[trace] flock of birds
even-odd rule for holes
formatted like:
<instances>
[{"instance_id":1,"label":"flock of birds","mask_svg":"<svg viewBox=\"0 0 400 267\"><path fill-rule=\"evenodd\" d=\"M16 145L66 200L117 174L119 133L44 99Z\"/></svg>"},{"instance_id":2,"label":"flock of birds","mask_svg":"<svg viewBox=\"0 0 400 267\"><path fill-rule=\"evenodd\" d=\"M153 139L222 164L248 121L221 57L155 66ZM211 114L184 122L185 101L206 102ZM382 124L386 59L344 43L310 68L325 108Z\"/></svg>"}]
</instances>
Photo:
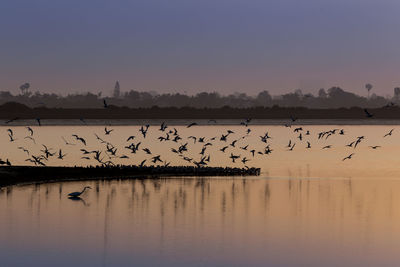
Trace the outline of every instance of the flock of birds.
<instances>
[{"instance_id":1,"label":"flock of birds","mask_svg":"<svg viewBox=\"0 0 400 267\"><path fill-rule=\"evenodd\" d=\"M268 131L258 137L259 139L257 143L246 142L246 138L250 137L252 130L250 126L252 119L246 119L239 124L245 127L243 131L228 129L217 135L209 138L197 135L184 136L174 127L169 127L164 121L159 127L153 126L157 139L150 139L150 144L169 143L171 152L181 159L187 165L193 164L199 168L210 164L212 157L209 147L217 147L217 151L231 160L233 164L237 164L241 167L250 168L246 165L254 158L271 154L274 150L271 145L271 137ZM116 165L115 159L121 159L140 158L140 166L147 164L169 166L171 157L153 153L151 147L145 146L145 141L148 140L150 125L146 124L140 127L136 134L128 136L122 149L107 140L116 130L105 126L103 134L94 133L100 149L88 149L87 138L76 134L72 134L69 142L63 135L61 138L66 146L72 146L77 148L81 160L94 160L97 165L110 166ZM44 144L36 144L35 132L32 127L27 126L25 140L41 148L39 153L35 154L24 146L19 145L15 146L27 155L25 161L37 166L46 166L51 159L63 160L68 155L60 148L55 150ZM295 125L297 118L291 116L289 123L284 125L296 135L294 140L290 139L286 147L286 151L292 151L297 147L302 146L306 149L311 149L311 131ZM318 140L329 140L330 136L346 134L344 130L336 128L316 133ZM355 150L365 138L365 136L359 136L344 146L354 148L353 152L343 158L342 161L349 160L355 155ZM9 142L17 142L13 129L7 128ZM0 165L12 165L9 159L0 160ZM393 134L394 128L382 136L386 138ZM187 125L186 128L197 127L197 123L193 122ZM201 145L199 151L194 151L193 144ZM331 149L332 145L322 145L322 149ZM209 120L208 124L216 124L216 120ZM372 149L377 149L381 146L368 146Z\"/></svg>"}]
</instances>

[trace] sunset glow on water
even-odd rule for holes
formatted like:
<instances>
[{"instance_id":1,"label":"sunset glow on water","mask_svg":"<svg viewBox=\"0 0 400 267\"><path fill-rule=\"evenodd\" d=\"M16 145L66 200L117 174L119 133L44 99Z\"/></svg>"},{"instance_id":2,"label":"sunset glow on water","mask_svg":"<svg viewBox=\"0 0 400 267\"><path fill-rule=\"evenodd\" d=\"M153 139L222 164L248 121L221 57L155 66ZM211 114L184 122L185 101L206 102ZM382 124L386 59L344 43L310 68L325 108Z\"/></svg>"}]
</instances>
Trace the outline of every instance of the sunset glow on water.
<instances>
[{"instance_id":1,"label":"sunset glow on water","mask_svg":"<svg viewBox=\"0 0 400 267\"><path fill-rule=\"evenodd\" d=\"M55 260L59 266L67 266L75 264L93 266L107 265L130 266L134 265L147 266L162 265L167 266L242 265L261 266L393 266L399 261L398 248L400 244L400 219L399 202L400 180L386 179L300 179L230 178L190 178L96 182L75 182L7 187L0 191L0 255L5 266L21 266L33 262L50 267ZM85 184L93 187L79 200L74 201L67 198L67 193L81 189Z\"/></svg>"},{"instance_id":2,"label":"sunset glow on water","mask_svg":"<svg viewBox=\"0 0 400 267\"><path fill-rule=\"evenodd\" d=\"M360 266L395 265L400 259L396 250L400 244L400 217L399 206L400 174L398 154L400 143L396 126L305 125L288 127L276 125L231 126L225 125L187 127L168 125L166 132L159 131L159 126L151 125L145 139L139 132L140 126L106 126L114 131L105 136L104 126L52 126L32 127L36 144L25 138L29 133L25 127L0 127L1 148L0 159L10 159L13 165L34 165L25 161L27 153L17 148L22 146L34 155L42 154L44 143L52 153L61 149L66 155L62 161L56 154L44 162L50 166L84 166L97 163L93 158L83 159L80 149L101 150L105 158L107 147L96 138L95 134L116 148L116 157L110 159L116 164L138 164L145 159L151 165L151 157L157 155L172 165L191 165L170 149L188 143L184 156L198 160L203 146L209 141L213 144L206 147L205 156L210 155L210 166L261 167L260 177L162 178L144 180L68 182L4 187L0 191L0 256L7 265L25 265L31 262L47 266L56 261L63 267L79 261L81 265L153 266L159 264L170 266L242 265L263 266ZM158 137L175 128L183 139L176 142L170 140L159 142ZM67 197L68 193L81 190L85 186L91 186L80 199L72 200ZM124 147L131 142L141 143L141 149L134 153ZM356 148L345 146L363 135L365 136ZM318 138L318 133L338 129L330 137ZM72 133L86 139L86 146L73 138ZM264 150L267 144L273 152L267 155L256 153ZM231 153L241 156L234 164L229 157ZM229 130L233 131L224 142L219 138ZM7 128L12 130L15 141L10 143ZM270 138L264 143L261 138L267 131ZM289 141L296 144L292 151L288 146ZM245 164L240 161L244 156L250 160ZM151 155L144 153L143 148L151 150ZM383 137L393 128L392 136ZM125 141L131 135L136 136L132 141ZM198 142L198 137L204 137L204 143ZM342 161L353 152L352 158ZM188 136L196 136L196 143ZM125 154L130 158L116 158ZM249 151L256 150L254 158ZM224 153L219 149L228 146ZM297 138L301 131L303 140ZM235 147L229 145L236 139ZM70 144L66 145L61 136Z\"/></svg>"}]
</instances>

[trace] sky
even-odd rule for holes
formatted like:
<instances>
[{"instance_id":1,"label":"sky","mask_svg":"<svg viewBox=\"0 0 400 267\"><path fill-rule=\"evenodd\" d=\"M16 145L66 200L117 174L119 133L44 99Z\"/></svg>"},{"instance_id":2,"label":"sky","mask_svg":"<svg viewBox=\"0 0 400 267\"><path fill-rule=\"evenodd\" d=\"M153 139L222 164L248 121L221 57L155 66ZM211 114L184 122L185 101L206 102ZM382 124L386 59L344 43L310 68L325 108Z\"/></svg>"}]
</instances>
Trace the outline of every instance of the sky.
<instances>
[{"instance_id":1,"label":"sky","mask_svg":"<svg viewBox=\"0 0 400 267\"><path fill-rule=\"evenodd\" d=\"M266 89L274 95L293 91L298 88L306 92L316 93L318 89L339 86L348 91L366 95L365 84L370 82L374 87L371 91L381 95L393 95L393 87L400 86L400 1L394 0L175 0L2 0L0 4L0 89L17 93L22 83L29 82L33 91L60 93L95 92L111 93L116 80L120 81L121 91L135 90L193 94L200 91L214 91L224 94L243 92L252 95Z\"/></svg>"}]
</instances>

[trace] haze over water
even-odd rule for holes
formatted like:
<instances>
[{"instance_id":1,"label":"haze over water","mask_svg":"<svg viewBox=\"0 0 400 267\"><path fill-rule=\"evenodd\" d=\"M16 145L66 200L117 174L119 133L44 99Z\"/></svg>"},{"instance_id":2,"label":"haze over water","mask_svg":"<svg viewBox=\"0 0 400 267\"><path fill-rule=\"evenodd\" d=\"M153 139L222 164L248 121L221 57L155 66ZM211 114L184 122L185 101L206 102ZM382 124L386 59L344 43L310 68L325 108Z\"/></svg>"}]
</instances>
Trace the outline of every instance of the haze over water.
<instances>
[{"instance_id":1,"label":"haze over water","mask_svg":"<svg viewBox=\"0 0 400 267\"><path fill-rule=\"evenodd\" d=\"M94 132L118 148L117 155L129 155L129 159L112 159L115 163L137 164L152 157L142 151L132 154L124 148L128 136L136 135L135 143L142 141L142 148L148 147L152 152L173 165L189 165L169 149L188 141L188 152L184 155L197 159L203 145L186 139L191 135L217 138L205 153L211 155L210 166L245 166L238 160L234 165L229 157L230 153L251 159L246 165L262 168L260 177L244 177L176 178L144 180L65 182L46 184L12 186L0 189L0 258L5 266L37 265L48 266L67 266L71 265L104 266L205 266L397 266L400 259L398 248L400 244L400 187L398 154L400 143L396 126L386 125L351 126L347 125L308 125L287 127L267 125L249 125L253 132L243 139L247 127L222 125L185 127L168 125L176 128L184 140L160 142L156 138L166 135L152 125L145 140L138 133L139 126L106 126L114 131L109 135L104 135L104 126L51 126L33 127L36 144L24 138L29 132L22 126L0 128L1 159L9 158L14 165L26 165L27 154L16 147L23 146L36 155L45 143L55 153L60 147L67 155L63 161L54 156L45 163L52 166L96 164L94 160L82 160L80 148L105 150L105 146L97 141ZM259 139L267 130L272 138L267 141L273 151L270 155L252 155L239 147L247 146L263 152L266 144ZM326 139L318 139L317 132L344 128L345 135L334 134ZM67 199L68 193L81 190L85 186L92 186L79 200ZM362 135L366 138L354 149L345 146ZM228 129L234 131L225 144L218 137ZM74 140L72 133L87 138L87 147ZM295 127L303 127L303 141L297 139L298 133L293 132ZM235 148L229 147L224 154L219 149L237 139ZM16 141L9 142L7 128L12 128ZM288 151L288 140L297 143L293 151ZM394 127L393 136L382 137ZM341 160L351 153L355 153L351 160ZM62 136L75 145L63 144ZM306 141L311 142L311 149L306 149ZM331 144L330 150L321 148ZM382 146L375 150L368 146ZM304 135L306 130L311 131L309 136Z\"/></svg>"}]
</instances>

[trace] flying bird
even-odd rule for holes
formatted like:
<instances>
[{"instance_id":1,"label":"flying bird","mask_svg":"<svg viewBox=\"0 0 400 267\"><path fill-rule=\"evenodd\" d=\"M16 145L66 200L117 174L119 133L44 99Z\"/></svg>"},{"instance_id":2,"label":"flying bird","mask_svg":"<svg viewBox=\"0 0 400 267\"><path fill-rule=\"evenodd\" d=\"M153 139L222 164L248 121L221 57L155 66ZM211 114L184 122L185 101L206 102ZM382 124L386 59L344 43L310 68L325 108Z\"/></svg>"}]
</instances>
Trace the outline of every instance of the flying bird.
<instances>
[{"instance_id":1,"label":"flying bird","mask_svg":"<svg viewBox=\"0 0 400 267\"><path fill-rule=\"evenodd\" d=\"M30 136L33 136L34 132L32 128L28 126L26 127L30 134Z\"/></svg>"},{"instance_id":2,"label":"flying bird","mask_svg":"<svg viewBox=\"0 0 400 267\"><path fill-rule=\"evenodd\" d=\"M191 123L186 127L189 128L193 126L197 125L199 125L195 122Z\"/></svg>"},{"instance_id":3,"label":"flying bird","mask_svg":"<svg viewBox=\"0 0 400 267\"><path fill-rule=\"evenodd\" d=\"M380 146L369 146L370 148L375 149L382 147Z\"/></svg>"},{"instance_id":4,"label":"flying bird","mask_svg":"<svg viewBox=\"0 0 400 267\"><path fill-rule=\"evenodd\" d=\"M112 129L108 130L106 126L104 130L105 131L105 135L110 135L110 133L115 129Z\"/></svg>"},{"instance_id":5,"label":"flying bird","mask_svg":"<svg viewBox=\"0 0 400 267\"><path fill-rule=\"evenodd\" d=\"M395 129L391 129L388 133L386 133L383 137L391 136L394 130Z\"/></svg>"},{"instance_id":6,"label":"flying bird","mask_svg":"<svg viewBox=\"0 0 400 267\"><path fill-rule=\"evenodd\" d=\"M365 115L366 113L367 118L371 118L375 115L373 114L371 114L367 109L364 109Z\"/></svg>"},{"instance_id":7,"label":"flying bird","mask_svg":"<svg viewBox=\"0 0 400 267\"><path fill-rule=\"evenodd\" d=\"M351 159L354 154L355 153L352 153L346 157L341 160L344 161L347 159Z\"/></svg>"}]
</instances>

